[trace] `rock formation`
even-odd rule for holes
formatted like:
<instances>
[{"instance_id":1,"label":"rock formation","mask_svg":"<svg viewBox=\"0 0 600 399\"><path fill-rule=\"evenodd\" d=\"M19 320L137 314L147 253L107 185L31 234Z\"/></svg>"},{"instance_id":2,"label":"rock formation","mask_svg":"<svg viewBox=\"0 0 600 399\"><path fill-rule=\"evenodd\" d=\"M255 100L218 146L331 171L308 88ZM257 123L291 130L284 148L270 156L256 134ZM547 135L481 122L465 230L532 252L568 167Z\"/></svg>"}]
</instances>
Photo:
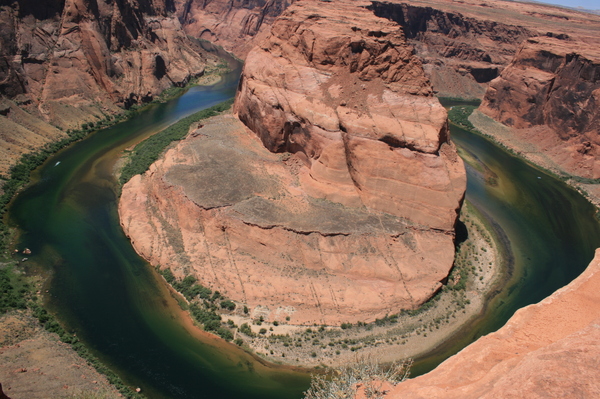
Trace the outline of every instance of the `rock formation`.
<instances>
[{"instance_id":1,"label":"rock formation","mask_svg":"<svg viewBox=\"0 0 600 399\"><path fill-rule=\"evenodd\" d=\"M280 15L294 0L252 0L246 1L232 0L212 1L190 0L176 0L175 4L179 19L186 33L194 37L210 41L233 53L240 58L244 58L250 50L267 36L270 28L276 17Z\"/></svg>"},{"instance_id":2,"label":"rock formation","mask_svg":"<svg viewBox=\"0 0 600 399\"><path fill-rule=\"evenodd\" d=\"M168 153L143 176L135 176L124 188L120 204L121 223L139 253L155 264L172 268L177 276L192 272L203 283L252 308L253 315L280 321L288 315L293 324L364 322L422 304L439 288L452 265L454 252L454 225L466 186L464 167L448 137L446 113L432 93L420 64L397 24L377 16L356 1L321 2L304 0L291 6L274 24L269 39L248 54L234 109L252 132L231 116L205 125Z\"/></svg>"},{"instance_id":3,"label":"rock formation","mask_svg":"<svg viewBox=\"0 0 600 399\"><path fill-rule=\"evenodd\" d=\"M452 1L448 0L417 0L406 2L395 0L381 1L375 0L370 7L379 16L393 20L402 26L410 43L414 46L417 54L423 61L425 71L438 95L447 97L482 98L489 82L500 74L513 58L519 47L526 39L535 36L545 36L562 38L587 36L598 29L598 17L590 14L543 4L471 0Z\"/></svg>"},{"instance_id":4,"label":"rock formation","mask_svg":"<svg viewBox=\"0 0 600 399\"><path fill-rule=\"evenodd\" d=\"M270 38L248 55L236 98L235 111L243 122L260 137L266 148L273 152L295 152L307 166L300 178L305 189L313 196L352 206L364 206L393 214L436 229L452 231L464 185L463 164L453 162L456 154L448 141L446 113L432 93L419 61L406 41L400 27L354 4L339 2L332 6L311 2L304 2L289 9L273 26Z\"/></svg>"},{"instance_id":5,"label":"rock formation","mask_svg":"<svg viewBox=\"0 0 600 399\"><path fill-rule=\"evenodd\" d=\"M442 96L468 98L481 98L489 81L498 76L501 70L510 62L520 42L535 34L527 28L492 19L482 13L481 2L468 9L449 2L437 1L433 2L421 1L411 2L373 1L371 7L376 15L395 21L402 26L410 43L414 46L419 57L423 60L426 73L430 78L433 86L437 93Z\"/></svg>"},{"instance_id":6,"label":"rock formation","mask_svg":"<svg viewBox=\"0 0 600 399\"><path fill-rule=\"evenodd\" d=\"M600 383L597 377L597 372L600 361L600 318L597 310L600 299L600 250L596 250L595 258L584 272L568 285L541 302L521 309L498 331L483 337L443 363L430 373L404 382L395 387L384 397L388 399L399 398L441 398L445 399L460 398L538 398L547 397L594 398L600 396Z\"/></svg>"},{"instance_id":7,"label":"rock formation","mask_svg":"<svg viewBox=\"0 0 600 399\"><path fill-rule=\"evenodd\" d=\"M66 0L50 2L16 1L0 7L0 92L13 102L4 101L0 115L1 148L10 160L38 146L39 142L56 139L60 134L55 127L63 129L77 128L84 122L94 122L106 116L120 112L118 106L126 108L136 103L147 101L172 85L184 85L191 77L203 74L206 59L200 53L200 48L185 36L178 21L172 14L174 10L171 2L160 0L131 0L123 2ZM18 134L14 133L14 124L20 125ZM17 105L29 115L19 114Z\"/></svg>"},{"instance_id":8,"label":"rock formation","mask_svg":"<svg viewBox=\"0 0 600 399\"><path fill-rule=\"evenodd\" d=\"M566 38L538 37L526 40L511 63L500 76L491 83L480 109L483 113L512 128L527 141L534 143L540 143L551 140L552 145L543 149L562 167L571 173L590 178L600 178L600 140L598 136L600 129L600 52L596 46L591 46L587 43Z\"/></svg>"}]
</instances>

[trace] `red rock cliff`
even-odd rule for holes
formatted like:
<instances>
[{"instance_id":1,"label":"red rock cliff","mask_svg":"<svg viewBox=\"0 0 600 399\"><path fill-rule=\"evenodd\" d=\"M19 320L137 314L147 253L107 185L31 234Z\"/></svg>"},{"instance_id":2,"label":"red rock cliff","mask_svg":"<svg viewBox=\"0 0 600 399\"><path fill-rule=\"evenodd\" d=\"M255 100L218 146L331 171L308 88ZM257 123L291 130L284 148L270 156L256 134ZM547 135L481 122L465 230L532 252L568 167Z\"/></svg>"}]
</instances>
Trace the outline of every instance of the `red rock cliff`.
<instances>
[{"instance_id":1,"label":"red rock cliff","mask_svg":"<svg viewBox=\"0 0 600 399\"><path fill-rule=\"evenodd\" d=\"M433 94L419 62L397 24L375 16L361 3L353 1L300 1L289 7L275 22L269 39L248 54L234 109L251 131L232 115L208 122L168 153L143 176L137 176L124 186L119 208L122 224L138 252L158 266L171 268L177 276L192 272L200 282L249 307L253 317L282 321L288 316L292 324L367 322L422 304L440 288L452 265L454 254L454 225L466 185L464 166L448 139L446 113Z\"/></svg>"},{"instance_id":2,"label":"red rock cliff","mask_svg":"<svg viewBox=\"0 0 600 399\"><path fill-rule=\"evenodd\" d=\"M38 3L24 0L11 2L0 7L0 93L15 102L4 101L2 107L5 111L0 114L0 129L2 136L0 151L6 152L9 159L60 136L56 126L63 129L76 128L84 122L97 120L120 111L115 105L127 107L150 99L172 85L183 85L192 77L203 73L206 59L200 54L200 49L185 36L177 19L172 14L174 7L172 2L163 0L93 1L68 0Z\"/></svg>"},{"instance_id":3,"label":"red rock cliff","mask_svg":"<svg viewBox=\"0 0 600 399\"><path fill-rule=\"evenodd\" d=\"M355 2L340 2L330 3L303 1L289 8L273 25L270 38L248 55L236 98L235 111L243 122L260 137L266 147L273 152L289 151L301 155L306 167L300 181L311 195L351 206L362 206L400 216L431 228L452 231L465 187L464 171L448 138L446 112L432 94L431 87L413 50L407 43L401 28L397 24L376 16Z\"/></svg>"},{"instance_id":4,"label":"red rock cliff","mask_svg":"<svg viewBox=\"0 0 600 399\"><path fill-rule=\"evenodd\" d=\"M199 38L207 40L222 46L242 59L258 43L266 37L273 22L294 0L227 0L215 1L193 0L175 0L178 16L187 34Z\"/></svg>"},{"instance_id":5,"label":"red rock cliff","mask_svg":"<svg viewBox=\"0 0 600 399\"><path fill-rule=\"evenodd\" d=\"M554 144L550 149L550 156L559 159L559 164L572 173L589 178L600 178L600 140L598 136L600 129L600 53L596 47L581 41L543 37L535 37L525 42L511 63L498 78L491 82L480 108L483 113L504 124L522 132L528 136L527 140L535 142L554 138Z\"/></svg>"}]
</instances>

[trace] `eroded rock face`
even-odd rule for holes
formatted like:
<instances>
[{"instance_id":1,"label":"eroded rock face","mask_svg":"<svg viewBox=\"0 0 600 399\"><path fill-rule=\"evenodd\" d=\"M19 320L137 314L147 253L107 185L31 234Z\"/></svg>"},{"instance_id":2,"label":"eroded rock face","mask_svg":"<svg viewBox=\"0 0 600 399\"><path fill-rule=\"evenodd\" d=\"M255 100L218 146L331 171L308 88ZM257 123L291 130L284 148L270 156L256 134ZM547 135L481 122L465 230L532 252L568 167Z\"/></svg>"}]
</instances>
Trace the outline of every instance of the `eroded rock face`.
<instances>
[{"instance_id":1,"label":"eroded rock face","mask_svg":"<svg viewBox=\"0 0 600 399\"><path fill-rule=\"evenodd\" d=\"M172 85L184 85L191 77L203 74L206 61L199 47L185 36L178 21L172 14L174 8L172 2L160 0L95 1L66 0L51 2L16 1L0 7L0 91L30 115L27 119L37 119L36 123L19 124L14 113L9 122L3 119L8 113L0 114L1 149L16 156L33 149L16 144L22 139L35 142L38 135L45 140L56 140L55 126L64 129L77 128L84 122L95 122L104 116L120 112L119 106L126 107L149 100ZM11 121L21 125L22 134L15 136Z\"/></svg>"},{"instance_id":2,"label":"eroded rock face","mask_svg":"<svg viewBox=\"0 0 600 399\"><path fill-rule=\"evenodd\" d=\"M2 51L5 64L3 92L12 97L25 92L55 124L61 125L61 117L52 114L55 103L76 105L91 105L95 102L106 103L115 103L127 106L153 96L174 84L184 84L192 76L203 73L204 61L197 48L180 32L181 27L177 19L169 15L174 9L172 3L159 0L134 0L123 2L115 2L67 0L63 2L57 2L41 10L33 3L21 2L2 7L0 17L6 29L2 29L7 42Z\"/></svg>"},{"instance_id":3,"label":"eroded rock face","mask_svg":"<svg viewBox=\"0 0 600 399\"><path fill-rule=\"evenodd\" d=\"M600 52L594 47L580 41L568 40L546 37L535 37L525 42L511 63L498 78L492 81L479 110L498 121L528 136L531 142L541 141L544 136L556 137L555 144L550 150L550 157L560 158L559 162L567 171L584 177L593 178L600 177L599 145L600 119Z\"/></svg>"},{"instance_id":4,"label":"eroded rock face","mask_svg":"<svg viewBox=\"0 0 600 399\"><path fill-rule=\"evenodd\" d=\"M535 33L525 27L514 25L508 21L504 23L490 18L482 12L482 7L487 5L480 2L471 6L472 15L464 15L465 10L446 5L443 1L431 2L423 1L419 2L373 1L371 7L376 15L396 22L402 26L410 43L414 46L419 57L423 60L426 73L430 78L433 86L437 93L442 96L469 98L482 98L488 82L495 78L510 61L518 48L518 44Z\"/></svg>"},{"instance_id":5,"label":"eroded rock face","mask_svg":"<svg viewBox=\"0 0 600 399\"><path fill-rule=\"evenodd\" d=\"M415 223L445 231L452 231L465 187L465 177L463 167L448 139L446 113L432 93L419 61L397 24L375 16L356 2L329 3L306 1L290 7L273 25L270 38L248 55L235 103L235 111L243 122L260 137L266 148L274 152L290 152L298 154L307 166L301 173L302 185L310 195L351 206L363 206L406 218Z\"/></svg>"},{"instance_id":6,"label":"eroded rock face","mask_svg":"<svg viewBox=\"0 0 600 399\"><path fill-rule=\"evenodd\" d=\"M201 0L175 0L178 18L188 35L210 41L221 46L243 59L251 49L266 37L273 22L294 0L249 0L244 1L236 0L205 1Z\"/></svg>"},{"instance_id":7,"label":"eroded rock face","mask_svg":"<svg viewBox=\"0 0 600 399\"><path fill-rule=\"evenodd\" d=\"M536 3L502 2L487 0L413 0L409 2L398 0L375 0L370 7L378 16L395 21L402 26L409 41L415 48L417 54L423 61L425 71L438 95L446 97L482 98L489 82L498 76L511 61L525 39L536 36L547 36L575 42L597 34L600 19L595 15L574 10Z\"/></svg>"},{"instance_id":8,"label":"eroded rock face","mask_svg":"<svg viewBox=\"0 0 600 399\"><path fill-rule=\"evenodd\" d=\"M592 398L600 396L600 383L597 377L597 372L600 361L600 318L597 310L600 299L600 250L597 250L594 260L582 274L568 285L541 302L521 309L498 331L483 337L443 363L430 373L401 383L390 391L384 398L522 398L564 397Z\"/></svg>"}]
</instances>

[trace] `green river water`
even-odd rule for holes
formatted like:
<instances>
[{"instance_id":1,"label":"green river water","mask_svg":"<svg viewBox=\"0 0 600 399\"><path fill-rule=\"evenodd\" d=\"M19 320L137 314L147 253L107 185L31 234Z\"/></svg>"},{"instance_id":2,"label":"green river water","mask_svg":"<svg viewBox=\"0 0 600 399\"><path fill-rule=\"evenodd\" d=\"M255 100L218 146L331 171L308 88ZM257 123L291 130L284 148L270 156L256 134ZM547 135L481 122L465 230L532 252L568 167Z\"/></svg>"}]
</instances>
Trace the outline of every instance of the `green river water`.
<instances>
[{"instance_id":1,"label":"green river water","mask_svg":"<svg viewBox=\"0 0 600 399\"><path fill-rule=\"evenodd\" d=\"M29 247L33 252L29 260L51 274L48 304L70 331L74 332L131 386L138 387L150 398L301 398L310 381L307 374L262 363L234 346L205 334L190 326L162 280L147 263L137 255L120 228L116 208L116 181L113 175L114 164L125 148L186 115L234 96L240 66L216 86L192 88L182 96L165 104L153 105L128 121L96 133L53 156L35 174L33 184L19 194L10 209L10 221L21 230L19 248ZM520 307L539 301L576 277L592 259L594 249L600 245L600 226L594 215L595 210L584 198L561 182L536 170L482 138L458 129L452 129L453 138L458 145L497 174L497 185L491 187L474 168L468 167L468 199L500 227L508 239L514 258L512 279L491 301L483 315L446 344L419 361L414 370L418 373L431 368L481 335L497 329Z\"/></svg>"}]
</instances>

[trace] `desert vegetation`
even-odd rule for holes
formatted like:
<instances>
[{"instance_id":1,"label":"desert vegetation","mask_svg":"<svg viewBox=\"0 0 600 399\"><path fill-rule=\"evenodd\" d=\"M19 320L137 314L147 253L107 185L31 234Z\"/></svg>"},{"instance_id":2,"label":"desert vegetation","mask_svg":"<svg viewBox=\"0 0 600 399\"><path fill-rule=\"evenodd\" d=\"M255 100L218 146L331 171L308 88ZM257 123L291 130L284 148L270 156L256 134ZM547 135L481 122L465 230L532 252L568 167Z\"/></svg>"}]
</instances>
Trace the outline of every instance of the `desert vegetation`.
<instances>
[{"instance_id":1,"label":"desert vegetation","mask_svg":"<svg viewBox=\"0 0 600 399\"><path fill-rule=\"evenodd\" d=\"M386 389L392 387L408 378L412 361L406 360L400 362L396 362L389 366L385 367L381 366L378 362L366 358L362 358L354 363L343 367L328 374L313 374L311 380L311 386L305 393L304 399L332 399L353 398L359 390L367 399L380 399L384 397Z\"/></svg>"},{"instance_id":2,"label":"desert vegetation","mask_svg":"<svg viewBox=\"0 0 600 399\"><path fill-rule=\"evenodd\" d=\"M186 298L187 302L178 301L180 305L184 309L188 310L193 318L205 330L213 333L230 342L235 337L231 328L238 328L233 322L227 323L223 322L218 310L231 312L236 309L236 304L232 301L222 296L219 291L213 291L209 288L205 287L198 283L196 278L190 275L186 276L182 279L177 279L170 269L164 269L156 268L159 272L172 287Z\"/></svg>"}]
</instances>

